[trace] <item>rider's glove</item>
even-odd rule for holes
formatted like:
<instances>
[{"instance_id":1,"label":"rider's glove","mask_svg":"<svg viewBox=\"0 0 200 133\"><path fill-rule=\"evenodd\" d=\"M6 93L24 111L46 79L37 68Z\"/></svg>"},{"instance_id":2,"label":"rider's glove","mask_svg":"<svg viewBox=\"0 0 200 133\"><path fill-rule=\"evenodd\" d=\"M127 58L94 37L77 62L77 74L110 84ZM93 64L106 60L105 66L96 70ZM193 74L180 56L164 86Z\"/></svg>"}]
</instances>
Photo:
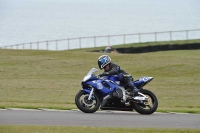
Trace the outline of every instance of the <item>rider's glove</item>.
<instances>
[{"instance_id":1,"label":"rider's glove","mask_svg":"<svg viewBox=\"0 0 200 133\"><path fill-rule=\"evenodd\" d=\"M100 77L109 75L109 73L108 72L104 72L104 73L97 75Z\"/></svg>"}]
</instances>

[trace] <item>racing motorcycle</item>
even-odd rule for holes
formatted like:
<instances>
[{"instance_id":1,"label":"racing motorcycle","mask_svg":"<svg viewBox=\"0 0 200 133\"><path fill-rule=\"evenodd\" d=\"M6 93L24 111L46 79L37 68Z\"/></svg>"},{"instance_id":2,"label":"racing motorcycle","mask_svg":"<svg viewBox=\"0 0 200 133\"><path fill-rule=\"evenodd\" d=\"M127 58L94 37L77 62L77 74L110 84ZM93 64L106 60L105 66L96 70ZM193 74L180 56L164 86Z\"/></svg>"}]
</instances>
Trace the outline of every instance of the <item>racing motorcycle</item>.
<instances>
[{"instance_id":1,"label":"racing motorcycle","mask_svg":"<svg viewBox=\"0 0 200 133\"><path fill-rule=\"evenodd\" d=\"M76 106L83 112L88 113L92 113L96 112L99 108L103 110L115 110L128 111L132 111L134 110L141 114L151 114L155 112L158 106L158 101L156 97L151 91L142 88L146 85L146 84L153 80L153 77L149 77L143 76L138 80L134 81L132 81L134 84L139 90L138 94L135 96L131 97L129 96L130 92L131 91L126 90L120 82L117 75L98 77L100 76L93 74L99 70L95 68L92 68L84 78L82 81L82 90L81 90L76 94L75 99ZM126 103L128 102L129 104Z\"/></svg>"}]
</instances>

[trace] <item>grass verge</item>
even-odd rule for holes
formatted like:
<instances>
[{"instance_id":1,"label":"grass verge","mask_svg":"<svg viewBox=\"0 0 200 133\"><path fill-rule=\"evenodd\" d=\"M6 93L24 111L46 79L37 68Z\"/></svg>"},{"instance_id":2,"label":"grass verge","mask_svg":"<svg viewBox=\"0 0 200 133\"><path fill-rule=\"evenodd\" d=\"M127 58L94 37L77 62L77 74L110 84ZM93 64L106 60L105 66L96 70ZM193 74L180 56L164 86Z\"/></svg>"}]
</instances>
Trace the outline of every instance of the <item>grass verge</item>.
<instances>
[{"instance_id":1,"label":"grass verge","mask_svg":"<svg viewBox=\"0 0 200 133\"><path fill-rule=\"evenodd\" d=\"M156 133L154 132L159 133L199 133L200 130L196 129L167 129L149 128L111 128L93 127L77 127L59 126L0 126L0 129L1 133L17 133L15 132L22 133L56 133L54 132L58 133L62 132L63 133L95 133L93 132L98 133L120 133L124 132L129 133Z\"/></svg>"},{"instance_id":2,"label":"grass verge","mask_svg":"<svg viewBox=\"0 0 200 133\"><path fill-rule=\"evenodd\" d=\"M89 49L81 50L59 51L10 50L0 50L0 108L12 107L23 108L43 108L66 109L76 108L74 101L75 95L81 88L81 82L83 78L91 68L96 67L97 69L97 58L103 53L85 52ZM143 88L149 89L154 92L158 98L159 104L158 111L165 112L181 112L200 113L200 108L199 104L200 98L200 68L199 70L200 62L200 50L183 50L179 51L174 51L158 52L138 54L110 54L112 61L120 65L122 69L133 75L134 79L137 79L141 76L153 76L154 80Z\"/></svg>"}]
</instances>

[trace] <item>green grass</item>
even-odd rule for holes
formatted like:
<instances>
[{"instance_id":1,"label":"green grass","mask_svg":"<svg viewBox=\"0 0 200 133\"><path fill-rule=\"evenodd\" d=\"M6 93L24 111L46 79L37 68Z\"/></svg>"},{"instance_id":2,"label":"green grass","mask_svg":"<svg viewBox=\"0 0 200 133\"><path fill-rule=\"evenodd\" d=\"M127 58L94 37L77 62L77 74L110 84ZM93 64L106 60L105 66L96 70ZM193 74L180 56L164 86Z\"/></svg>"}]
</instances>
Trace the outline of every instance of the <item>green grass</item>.
<instances>
[{"instance_id":1,"label":"green grass","mask_svg":"<svg viewBox=\"0 0 200 133\"><path fill-rule=\"evenodd\" d=\"M0 108L12 107L23 108L43 108L66 109L77 108L74 102L75 95L81 88L81 82L83 78L91 68L96 67L97 69L97 58L103 53L85 52L93 49L82 49L80 50L58 51L11 50L0 50ZM141 76L153 76L155 79L144 88L151 90L157 95L159 103L158 111L165 112L181 112L200 113L200 87L200 50L184 50L182 51L176 51L158 52L138 54L110 54L112 61L120 65L122 69L133 75L134 79L138 79Z\"/></svg>"},{"instance_id":2,"label":"green grass","mask_svg":"<svg viewBox=\"0 0 200 133\"><path fill-rule=\"evenodd\" d=\"M200 131L200 130L196 129L164 129L146 128L140 128L142 129L136 128L111 128L93 127L79 127L55 126L0 126L0 132L3 133L56 133L92 133L96 132L94 133L120 133L124 132L129 133L166 133L199 133Z\"/></svg>"}]
</instances>

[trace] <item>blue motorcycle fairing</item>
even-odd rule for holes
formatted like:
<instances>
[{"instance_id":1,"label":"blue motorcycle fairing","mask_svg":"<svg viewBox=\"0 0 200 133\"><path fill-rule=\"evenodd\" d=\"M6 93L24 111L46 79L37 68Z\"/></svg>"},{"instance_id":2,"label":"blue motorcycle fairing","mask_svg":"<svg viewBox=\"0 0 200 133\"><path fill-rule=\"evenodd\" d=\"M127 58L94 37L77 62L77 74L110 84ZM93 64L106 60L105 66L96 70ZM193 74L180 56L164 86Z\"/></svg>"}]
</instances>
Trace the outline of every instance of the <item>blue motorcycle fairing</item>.
<instances>
[{"instance_id":1,"label":"blue motorcycle fairing","mask_svg":"<svg viewBox=\"0 0 200 133\"><path fill-rule=\"evenodd\" d=\"M122 86L121 83L119 84L115 83L118 81L120 82L119 78L117 75L109 76L104 76L103 79L99 79L99 78L93 75L90 75L86 76L82 82L83 90L87 93L89 94L91 92L91 88L87 86L89 85L96 89L95 91L99 94L103 96L103 97L109 94L118 89L119 89L119 86ZM139 80L133 81L134 85L139 89L145 85L153 79L153 77L141 77Z\"/></svg>"},{"instance_id":2,"label":"blue motorcycle fairing","mask_svg":"<svg viewBox=\"0 0 200 133\"><path fill-rule=\"evenodd\" d=\"M141 88L141 85L145 83L144 82L139 80L137 80L133 82L134 84L137 88Z\"/></svg>"},{"instance_id":3,"label":"blue motorcycle fairing","mask_svg":"<svg viewBox=\"0 0 200 133\"><path fill-rule=\"evenodd\" d=\"M143 87L144 86L152 80L153 80L153 77L147 77L144 76L140 77L140 79L133 82L136 87L139 88Z\"/></svg>"},{"instance_id":4,"label":"blue motorcycle fairing","mask_svg":"<svg viewBox=\"0 0 200 133\"><path fill-rule=\"evenodd\" d=\"M120 86L124 86L123 85L120 81L118 76L117 75L113 75L111 76L103 76L103 78L113 81L118 85ZM120 84L117 83L118 81L119 83Z\"/></svg>"},{"instance_id":5,"label":"blue motorcycle fairing","mask_svg":"<svg viewBox=\"0 0 200 133\"><path fill-rule=\"evenodd\" d=\"M99 79L100 80L96 80L87 82L89 84L93 87L97 89L95 90L103 96L105 96L109 94L115 90L119 89L117 85L118 84L113 83L112 81ZM109 88L103 85L106 84L110 87Z\"/></svg>"},{"instance_id":6,"label":"blue motorcycle fairing","mask_svg":"<svg viewBox=\"0 0 200 133\"><path fill-rule=\"evenodd\" d=\"M135 81L133 81L133 83L138 89L142 87L148 83L153 79L153 77L149 77L144 76L140 77L140 79ZM104 76L104 78L111 80L115 82L118 82L116 81L120 82L119 77L116 75L112 75L114 76ZM122 86L124 85L121 83L117 85Z\"/></svg>"},{"instance_id":7,"label":"blue motorcycle fairing","mask_svg":"<svg viewBox=\"0 0 200 133\"><path fill-rule=\"evenodd\" d=\"M119 81L119 77L116 75L112 75L114 76L104 76L104 78L114 81L114 82Z\"/></svg>"},{"instance_id":8,"label":"blue motorcycle fairing","mask_svg":"<svg viewBox=\"0 0 200 133\"><path fill-rule=\"evenodd\" d=\"M119 89L118 85L112 81L110 80L102 79L98 79L96 80L87 80L86 82L82 82L82 85L85 84L89 85L97 89L95 91L98 93L100 93L100 95L105 96L118 89ZM90 93L91 92L91 88L83 87L83 89L86 93ZM92 77L90 78L92 79ZM106 83L106 87L105 85Z\"/></svg>"}]
</instances>

